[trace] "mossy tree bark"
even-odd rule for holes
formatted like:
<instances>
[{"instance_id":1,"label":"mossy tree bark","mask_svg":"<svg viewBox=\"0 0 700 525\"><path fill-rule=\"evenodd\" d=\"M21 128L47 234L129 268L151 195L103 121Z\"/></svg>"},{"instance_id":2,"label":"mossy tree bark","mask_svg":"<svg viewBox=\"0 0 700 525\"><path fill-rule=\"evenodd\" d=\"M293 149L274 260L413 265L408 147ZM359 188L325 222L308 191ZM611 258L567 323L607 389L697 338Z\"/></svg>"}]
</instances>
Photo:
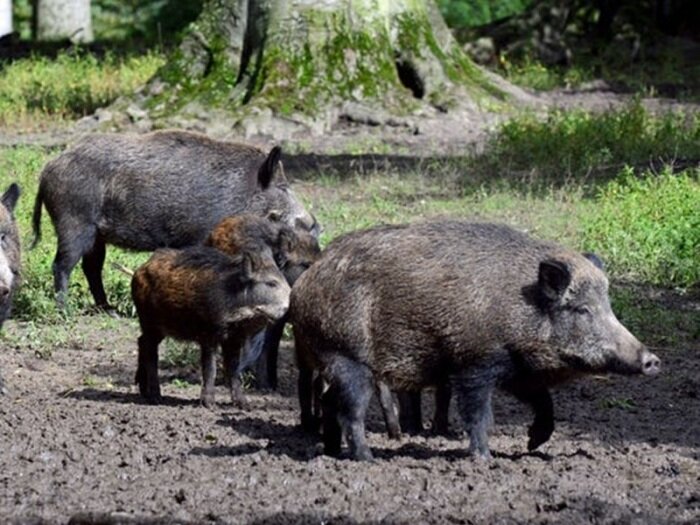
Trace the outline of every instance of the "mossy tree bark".
<instances>
[{"instance_id":1,"label":"mossy tree bark","mask_svg":"<svg viewBox=\"0 0 700 525\"><path fill-rule=\"evenodd\" d=\"M357 107L375 119L379 115L404 115L427 109L446 111L459 101L496 96L500 93L462 51L454 40L432 0L208 0L200 17L189 29L178 50L147 90L146 105L154 118L176 114L195 117L206 108L219 108L233 113L240 124L246 126L270 117L324 131L334 122L342 108Z\"/></svg>"}]
</instances>

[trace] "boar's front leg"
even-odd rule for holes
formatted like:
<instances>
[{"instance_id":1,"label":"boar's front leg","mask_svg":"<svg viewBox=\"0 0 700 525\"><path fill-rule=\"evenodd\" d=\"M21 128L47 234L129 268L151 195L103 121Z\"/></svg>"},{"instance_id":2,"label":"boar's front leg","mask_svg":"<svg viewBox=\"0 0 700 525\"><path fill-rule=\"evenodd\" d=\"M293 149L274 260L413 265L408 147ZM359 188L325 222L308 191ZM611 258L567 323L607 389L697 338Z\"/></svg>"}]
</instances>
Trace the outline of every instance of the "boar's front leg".
<instances>
[{"instance_id":1,"label":"boar's front leg","mask_svg":"<svg viewBox=\"0 0 700 525\"><path fill-rule=\"evenodd\" d=\"M419 434L423 429L422 422L421 393L419 389L418 391L398 391L397 396L399 404L399 418L401 430L411 435Z\"/></svg>"},{"instance_id":2,"label":"boar's front leg","mask_svg":"<svg viewBox=\"0 0 700 525\"><path fill-rule=\"evenodd\" d=\"M201 401L203 406L210 409L215 408L215 389L216 367L216 345L209 342L201 344L201 358L202 380Z\"/></svg>"},{"instance_id":3,"label":"boar's front leg","mask_svg":"<svg viewBox=\"0 0 700 525\"><path fill-rule=\"evenodd\" d=\"M229 337L222 342L222 349L225 375L228 387L229 387L232 404L236 407L241 408L247 408L247 403L243 388L239 366L241 347L248 342L240 337Z\"/></svg>"},{"instance_id":4,"label":"boar's front leg","mask_svg":"<svg viewBox=\"0 0 700 525\"><path fill-rule=\"evenodd\" d=\"M533 394L528 401L532 407L535 413L535 418L533 424L529 427L528 434L529 438L528 443L528 451L534 450L547 441L548 441L554 429L553 405L550 393L545 387Z\"/></svg>"},{"instance_id":5,"label":"boar's front leg","mask_svg":"<svg viewBox=\"0 0 700 525\"><path fill-rule=\"evenodd\" d=\"M529 438L528 443L528 451L534 450L547 441L548 441L554 429L553 404L550 393L546 387L517 383L506 384L506 390L512 393L517 399L530 405L533 410L535 417L533 423L529 428L528 433Z\"/></svg>"}]
</instances>

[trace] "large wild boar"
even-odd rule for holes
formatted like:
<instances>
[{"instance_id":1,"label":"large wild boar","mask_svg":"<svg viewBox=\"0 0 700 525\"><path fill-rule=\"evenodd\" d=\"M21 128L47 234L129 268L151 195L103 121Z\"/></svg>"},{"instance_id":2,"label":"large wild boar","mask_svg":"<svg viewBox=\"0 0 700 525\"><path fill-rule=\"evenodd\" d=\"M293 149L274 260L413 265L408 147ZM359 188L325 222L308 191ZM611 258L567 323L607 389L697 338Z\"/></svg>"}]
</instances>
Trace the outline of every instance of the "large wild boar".
<instances>
[{"instance_id":1,"label":"large wild boar","mask_svg":"<svg viewBox=\"0 0 700 525\"><path fill-rule=\"evenodd\" d=\"M609 303L607 278L601 270L583 255L552 243L539 241L505 226L447 221L410 225L380 227L347 235L332 242L313 266L299 278L292 291L290 309L301 376L316 368L329 386L322 398L324 445L327 454L339 454L342 432L346 435L352 457L365 460L372 457L365 440L364 419L375 381L399 391L417 391L424 387L450 384L456 393L460 412L470 436L470 451L477 456L489 457L487 434L492 417L491 400L494 387L500 387L532 407L535 417L529 429L528 449L534 449L549 439L555 425L549 387L583 374L603 372L657 374L661 361L644 347L616 318ZM310 417L310 388L300 388L301 417Z\"/></svg>"},{"instance_id":2,"label":"large wild boar","mask_svg":"<svg viewBox=\"0 0 700 525\"><path fill-rule=\"evenodd\" d=\"M270 220L249 214L243 214L223 219L212 231L206 240L205 245L213 247L229 255L235 255L244 249L256 250L273 257L288 283L291 287L299 276L315 262L320 255L320 248L316 235L304 229L293 228L284 223ZM244 358L239 364L238 374L257 361L256 372L256 381L259 388L277 388L277 362L279 345L287 318L286 316L252 338L247 344Z\"/></svg>"},{"instance_id":3,"label":"large wild boar","mask_svg":"<svg viewBox=\"0 0 700 525\"><path fill-rule=\"evenodd\" d=\"M177 339L199 342L201 349L202 379L202 403L209 408L214 405L214 384L216 373L215 351L221 345L224 357L224 367L233 402L241 405L244 401L240 383L235 373L241 344L252 335L285 315L288 307L290 288L272 258L253 251L243 251L232 258L213 248L197 246L180 250L168 249L157 250L150 259L135 272L132 281L132 295L136 308L142 333L138 340L138 365L136 380L142 396L151 403L161 400L158 376L158 346L164 337L169 336Z\"/></svg>"},{"instance_id":4,"label":"large wild boar","mask_svg":"<svg viewBox=\"0 0 700 525\"><path fill-rule=\"evenodd\" d=\"M58 237L57 253L53 264L54 284L59 305L65 301L70 273L80 259L92 294L98 307L109 308L101 276L107 243L135 250L153 250L163 247L177 248L201 243L216 224L225 217L245 211L262 216L273 214L289 225L316 231L315 221L296 197L285 178L280 160L281 148L275 147L267 154L255 147L237 143L217 141L200 134L184 131L159 131L143 135L106 134L87 137L48 163L42 171L33 217L35 244L39 239L42 204L47 208Z\"/></svg>"}]
</instances>

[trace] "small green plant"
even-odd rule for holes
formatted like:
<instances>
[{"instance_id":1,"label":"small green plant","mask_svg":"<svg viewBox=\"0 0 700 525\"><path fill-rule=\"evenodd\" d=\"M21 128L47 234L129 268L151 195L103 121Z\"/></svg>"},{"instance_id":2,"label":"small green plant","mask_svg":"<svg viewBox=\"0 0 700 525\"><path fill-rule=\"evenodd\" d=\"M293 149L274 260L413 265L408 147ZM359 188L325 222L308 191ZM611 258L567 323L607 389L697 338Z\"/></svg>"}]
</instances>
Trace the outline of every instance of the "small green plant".
<instances>
[{"instance_id":1,"label":"small green plant","mask_svg":"<svg viewBox=\"0 0 700 525\"><path fill-rule=\"evenodd\" d=\"M691 287L700 282L700 169L688 170L675 174L668 169L658 174L646 172L639 177L632 168L625 168L619 177L602 187L596 198L596 206L583 220L583 242L586 249L597 252L607 260L611 271L614 275L659 285L670 286Z\"/></svg>"},{"instance_id":2,"label":"small green plant","mask_svg":"<svg viewBox=\"0 0 700 525\"><path fill-rule=\"evenodd\" d=\"M594 79L591 71L582 67L573 66L565 68L544 65L540 62L529 57L516 61L510 61L506 55L499 55L499 65L507 79L516 84L541 91L551 90L558 87L570 88L579 86L584 82Z\"/></svg>"},{"instance_id":3,"label":"small green plant","mask_svg":"<svg viewBox=\"0 0 700 525\"><path fill-rule=\"evenodd\" d=\"M608 409L613 408L623 410L631 410L637 407L632 399L626 398L611 398L605 399L602 403L603 407Z\"/></svg>"},{"instance_id":4,"label":"small green plant","mask_svg":"<svg viewBox=\"0 0 700 525\"><path fill-rule=\"evenodd\" d=\"M167 339L161 344L165 350L162 354L161 360L164 365L168 367L178 368L199 367L200 354L199 347L195 344L169 339Z\"/></svg>"},{"instance_id":5,"label":"small green plant","mask_svg":"<svg viewBox=\"0 0 700 525\"><path fill-rule=\"evenodd\" d=\"M475 171L489 174L498 173L524 174L530 182L539 178L562 181L568 178L584 178L591 174L617 172L626 164L640 164L663 160L671 162L678 158L700 158L700 116L669 112L659 116L650 113L636 100L623 109L601 113L593 113L582 111L551 111L544 120L532 115L519 116L503 124L488 144L484 154L473 159L473 169L468 173L471 178Z\"/></svg>"},{"instance_id":6,"label":"small green plant","mask_svg":"<svg viewBox=\"0 0 700 525\"><path fill-rule=\"evenodd\" d=\"M147 81L165 61L162 55L151 52L141 56L119 58L109 54L102 58L87 53L65 52L54 59L38 56L18 60L5 65L0 72L0 126L10 126L14 129L38 128L93 113L97 108L105 106L122 94L130 93Z\"/></svg>"},{"instance_id":7,"label":"small green plant","mask_svg":"<svg viewBox=\"0 0 700 525\"><path fill-rule=\"evenodd\" d=\"M191 385L191 383L186 380L179 378L175 378L170 381L171 385L176 388L183 389L188 388L193 385Z\"/></svg>"}]
</instances>

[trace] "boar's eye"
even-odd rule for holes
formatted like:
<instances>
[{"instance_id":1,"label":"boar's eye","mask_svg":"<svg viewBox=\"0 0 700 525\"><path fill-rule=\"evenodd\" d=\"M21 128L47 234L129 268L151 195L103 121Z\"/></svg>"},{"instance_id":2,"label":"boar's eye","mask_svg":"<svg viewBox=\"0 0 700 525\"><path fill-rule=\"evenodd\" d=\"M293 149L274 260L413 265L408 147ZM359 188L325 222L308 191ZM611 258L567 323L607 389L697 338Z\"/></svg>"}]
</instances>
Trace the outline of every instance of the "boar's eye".
<instances>
[{"instance_id":1,"label":"boar's eye","mask_svg":"<svg viewBox=\"0 0 700 525\"><path fill-rule=\"evenodd\" d=\"M275 288L279 286L279 283L276 281L266 281L264 284L267 286L271 288Z\"/></svg>"},{"instance_id":2,"label":"boar's eye","mask_svg":"<svg viewBox=\"0 0 700 525\"><path fill-rule=\"evenodd\" d=\"M591 313L591 309L587 306L583 305L572 308L577 314L579 314L586 315Z\"/></svg>"}]
</instances>

